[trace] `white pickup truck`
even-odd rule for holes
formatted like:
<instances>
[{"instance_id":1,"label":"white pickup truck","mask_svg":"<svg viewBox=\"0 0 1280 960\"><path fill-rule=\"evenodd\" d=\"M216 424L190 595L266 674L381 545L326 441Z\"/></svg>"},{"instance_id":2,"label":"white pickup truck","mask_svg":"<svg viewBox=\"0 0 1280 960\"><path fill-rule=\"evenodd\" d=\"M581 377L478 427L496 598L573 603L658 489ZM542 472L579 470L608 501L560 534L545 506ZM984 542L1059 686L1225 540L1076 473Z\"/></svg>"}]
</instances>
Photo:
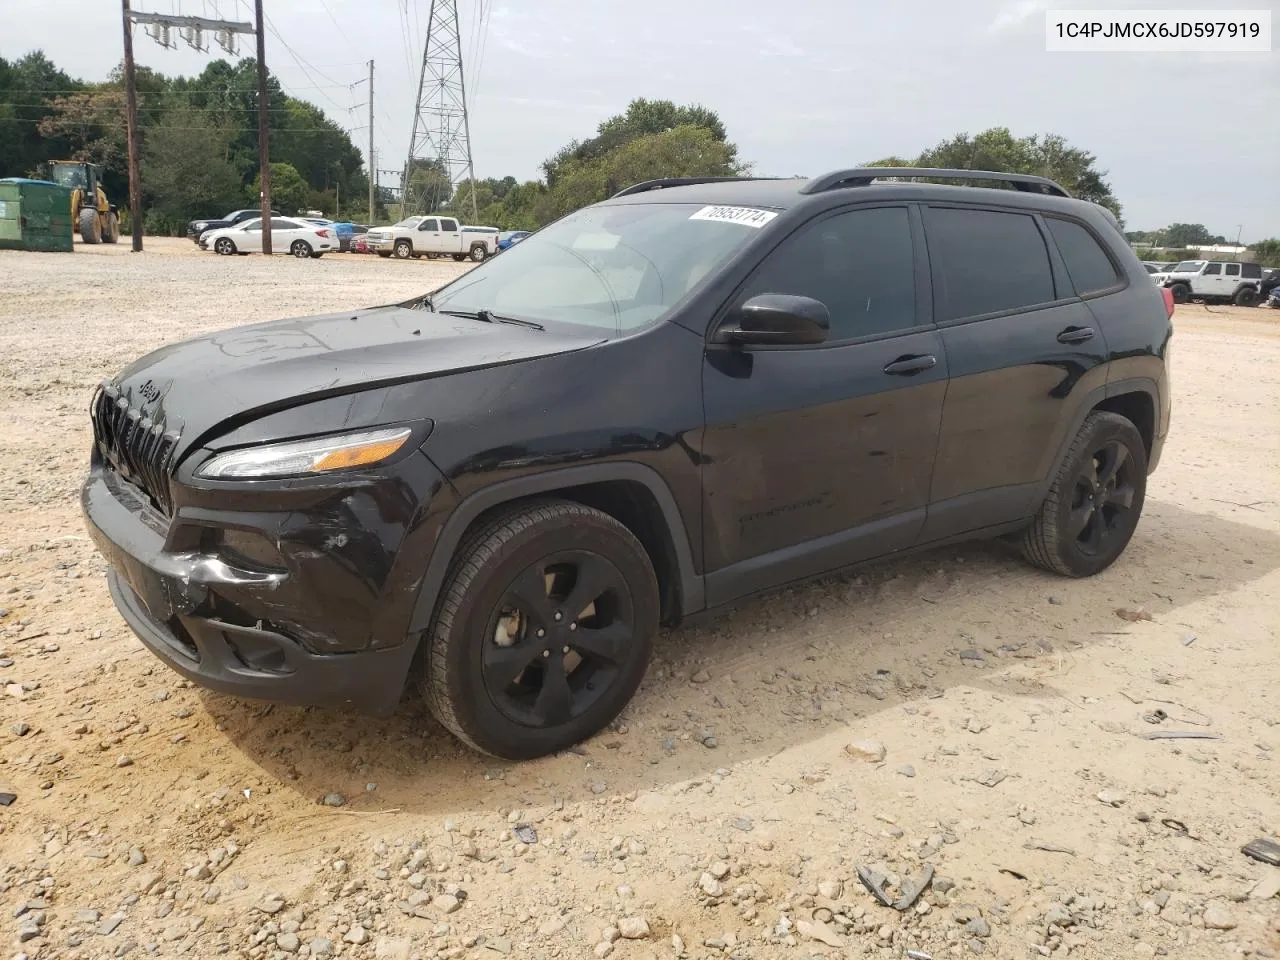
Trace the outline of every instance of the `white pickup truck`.
<instances>
[{"instance_id":1,"label":"white pickup truck","mask_svg":"<svg viewBox=\"0 0 1280 960\"><path fill-rule=\"evenodd\" d=\"M450 255L459 261L468 259L479 262L494 254L497 248L497 230L484 230L462 227L455 218L436 216L412 216L391 226L370 229L367 234L368 247L382 257L395 257L400 259L419 258L425 255Z\"/></svg>"}]
</instances>

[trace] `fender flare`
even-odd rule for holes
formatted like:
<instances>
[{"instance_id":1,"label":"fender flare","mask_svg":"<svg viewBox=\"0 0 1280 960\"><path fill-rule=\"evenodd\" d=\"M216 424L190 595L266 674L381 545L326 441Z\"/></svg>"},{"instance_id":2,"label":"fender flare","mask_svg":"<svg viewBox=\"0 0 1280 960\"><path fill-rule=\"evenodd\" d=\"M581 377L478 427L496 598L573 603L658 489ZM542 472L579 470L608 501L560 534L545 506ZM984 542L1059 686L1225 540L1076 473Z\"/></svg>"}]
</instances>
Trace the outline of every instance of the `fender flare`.
<instances>
[{"instance_id":1,"label":"fender flare","mask_svg":"<svg viewBox=\"0 0 1280 960\"><path fill-rule=\"evenodd\" d=\"M705 579L695 571L691 548L682 515L666 482L655 470L642 464L628 461L614 461L552 470L499 482L469 495L456 506L445 522L427 564L409 624L409 635L419 634L430 627L458 547L467 529L485 511L521 499L601 482L620 481L639 482L650 492L661 511L673 548L680 591L680 615L686 616L705 607Z\"/></svg>"},{"instance_id":2,"label":"fender flare","mask_svg":"<svg viewBox=\"0 0 1280 960\"><path fill-rule=\"evenodd\" d=\"M1156 417L1153 433L1153 443L1159 440L1160 393L1158 384L1154 379L1142 377L1117 380L1096 388L1083 398L1055 457L1049 472L1041 482L1035 500L1037 510L1048 494L1050 487L1057 476L1072 444L1085 420L1101 401L1114 396L1137 392L1146 393L1151 399Z\"/></svg>"}]
</instances>

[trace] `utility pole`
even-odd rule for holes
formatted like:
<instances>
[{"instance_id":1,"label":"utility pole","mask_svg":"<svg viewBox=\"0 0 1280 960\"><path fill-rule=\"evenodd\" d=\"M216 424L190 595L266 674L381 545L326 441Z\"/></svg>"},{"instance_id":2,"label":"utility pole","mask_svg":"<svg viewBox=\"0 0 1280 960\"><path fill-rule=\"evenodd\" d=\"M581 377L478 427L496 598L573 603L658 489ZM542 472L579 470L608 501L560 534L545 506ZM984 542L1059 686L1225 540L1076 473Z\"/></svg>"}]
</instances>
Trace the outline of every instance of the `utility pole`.
<instances>
[{"instance_id":1,"label":"utility pole","mask_svg":"<svg viewBox=\"0 0 1280 960\"><path fill-rule=\"evenodd\" d=\"M135 62L134 62L129 0L122 0L124 36L123 40L127 110L128 176L132 247L132 252L143 252L143 230L140 188L140 135L138 123Z\"/></svg>"},{"instance_id":2,"label":"utility pole","mask_svg":"<svg viewBox=\"0 0 1280 960\"><path fill-rule=\"evenodd\" d=\"M374 152L374 60L370 59L369 64L368 119L368 136L369 204L368 221L371 226L375 221L376 172Z\"/></svg>"},{"instance_id":3,"label":"utility pole","mask_svg":"<svg viewBox=\"0 0 1280 960\"><path fill-rule=\"evenodd\" d=\"M132 39L132 24L142 24L147 34L166 49L177 47L172 40L172 31L175 27L189 46L200 52L206 52L205 31L213 33L219 45L229 54L235 54L237 35L253 33L255 28L250 23L213 19L202 17L136 12L131 10L129 0L122 0L124 31L123 37L127 110L128 173L133 252L141 252L143 248L140 177L140 130L137 109L136 76ZM261 0L258 0L258 20L257 24L260 83L263 83L263 20ZM260 135L265 152L266 104L260 114Z\"/></svg>"},{"instance_id":4,"label":"utility pole","mask_svg":"<svg viewBox=\"0 0 1280 960\"><path fill-rule=\"evenodd\" d=\"M272 255L271 210L271 190L269 160L269 110L267 76L265 61L265 46L263 0L255 0L256 32L259 109L259 136L262 236L262 251L264 255Z\"/></svg>"}]
</instances>

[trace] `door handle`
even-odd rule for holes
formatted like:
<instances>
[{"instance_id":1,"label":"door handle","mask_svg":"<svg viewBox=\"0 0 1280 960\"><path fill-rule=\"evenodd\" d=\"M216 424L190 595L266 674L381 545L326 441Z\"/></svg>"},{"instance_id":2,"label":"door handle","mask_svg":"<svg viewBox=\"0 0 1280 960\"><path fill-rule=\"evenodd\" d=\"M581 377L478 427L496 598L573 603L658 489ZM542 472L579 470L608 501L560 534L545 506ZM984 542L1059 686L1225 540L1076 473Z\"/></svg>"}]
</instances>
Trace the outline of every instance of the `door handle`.
<instances>
[{"instance_id":1,"label":"door handle","mask_svg":"<svg viewBox=\"0 0 1280 960\"><path fill-rule=\"evenodd\" d=\"M883 368L883 372L890 375L909 376L931 369L938 363L935 355L908 355L899 358L889 363Z\"/></svg>"},{"instance_id":2,"label":"door handle","mask_svg":"<svg viewBox=\"0 0 1280 960\"><path fill-rule=\"evenodd\" d=\"M1067 344L1074 344L1086 342L1094 337L1096 331L1091 327L1079 327L1073 326L1065 329L1057 335L1057 339L1060 343Z\"/></svg>"}]
</instances>

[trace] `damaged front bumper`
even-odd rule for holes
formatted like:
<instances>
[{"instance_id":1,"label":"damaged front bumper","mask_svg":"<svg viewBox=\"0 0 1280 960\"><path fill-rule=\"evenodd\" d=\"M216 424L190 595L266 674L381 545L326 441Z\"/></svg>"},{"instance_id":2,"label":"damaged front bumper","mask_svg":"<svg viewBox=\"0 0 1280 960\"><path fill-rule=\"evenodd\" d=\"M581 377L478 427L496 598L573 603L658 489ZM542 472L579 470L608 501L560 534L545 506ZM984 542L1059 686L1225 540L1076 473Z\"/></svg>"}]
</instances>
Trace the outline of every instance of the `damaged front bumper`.
<instances>
[{"instance_id":1,"label":"damaged front bumper","mask_svg":"<svg viewBox=\"0 0 1280 960\"><path fill-rule=\"evenodd\" d=\"M180 507L173 520L161 515L139 490L98 460L82 488L82 505L89 534L109 565L108 584L115 606L141 641L175 671L202 686L228 694L297 705L347 706L372 714L389 715L399 701L415 649L406 636L407 606L402 618L378 590L379 572L386 567L366 542L356 555L347 549L357 537L333 537L333 513L345 505L363 513L359 500L369 492L339 492L303 511L294 502L275 512L223 511ZM248 557L236 551L248 541L259 545L258 556Z\"/></svg>"}]
</instances>

